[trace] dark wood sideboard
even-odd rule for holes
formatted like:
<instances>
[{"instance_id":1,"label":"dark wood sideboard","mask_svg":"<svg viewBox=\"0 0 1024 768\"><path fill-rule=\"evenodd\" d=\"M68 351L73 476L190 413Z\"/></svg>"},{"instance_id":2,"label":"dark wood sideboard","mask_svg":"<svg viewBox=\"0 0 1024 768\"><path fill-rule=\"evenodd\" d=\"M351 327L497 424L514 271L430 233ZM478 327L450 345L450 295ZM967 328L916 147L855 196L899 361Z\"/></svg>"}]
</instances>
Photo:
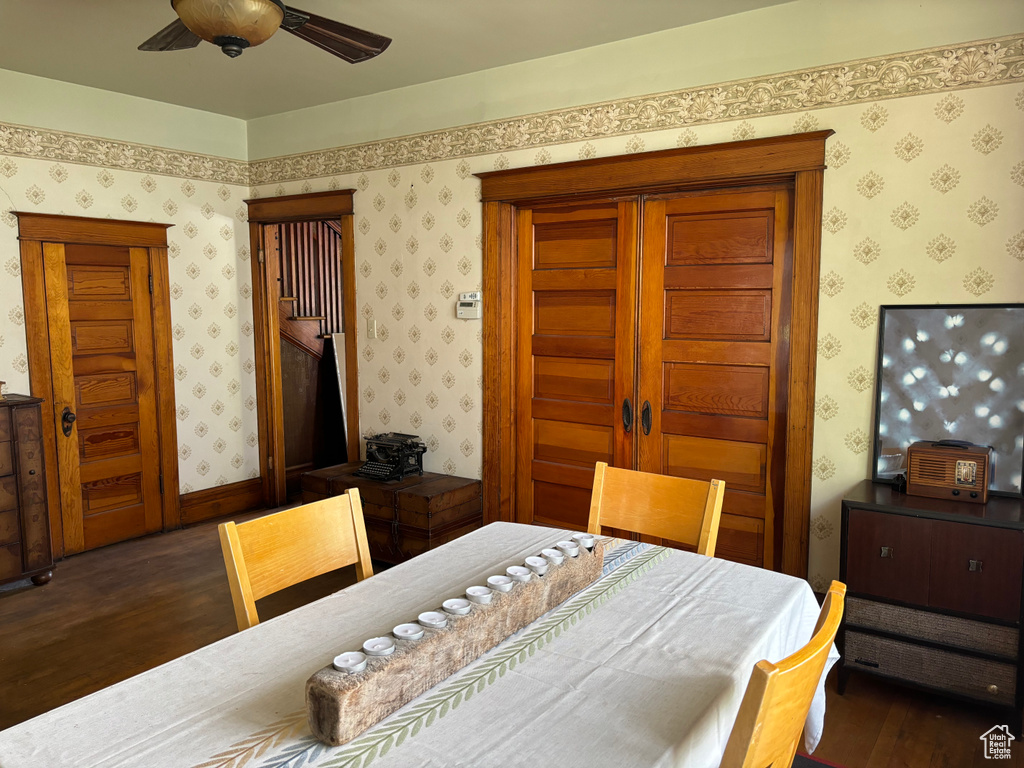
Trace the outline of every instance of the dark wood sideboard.
<instances>
[{"instance_id":1,"label":"dark wood sideboard","mask_svg":"<svg viewBox=\"0 0 1024 768\"><path fill-rule=\"evenodd\" d=\"M0 583L31 577L36 585L46 584L52 576L53 564L47 505L40 399L21 395L9 394L0 403Z\"/></svg>"},{"instance_id":2,"label":"dark wood sideboard","mask_svg":"<svg viewBox=\"0 0 1024 768\"><path fill-rule=\"evenodd\" d=\"M846 609L838 640L843 659L839 674L839 693L843 692L850 671L857 670L974 703L981 702L1001 709L1015 733L1020 734L1024 683L1022 676L1022 580L1024 576L1024 500L992 496L985 505L905 495L888 485L864 481L842 501L841 578L848 586Z\"/></svg>"},{"instance_id":3,"label":"dark wood sideboard","mask_svg":"<svg viewBox=\"0 0 1024 768\"><path fill-rule=\"evenodd\" d=\"M340 494L353 487L359 488L371 557L385 563L399 563L481 527L483 523L481 481L427 472L394 481L384 482L355 475L362 462L353 462L302 474L302 502L307 503Z\"/></svg>"}]
</instances>

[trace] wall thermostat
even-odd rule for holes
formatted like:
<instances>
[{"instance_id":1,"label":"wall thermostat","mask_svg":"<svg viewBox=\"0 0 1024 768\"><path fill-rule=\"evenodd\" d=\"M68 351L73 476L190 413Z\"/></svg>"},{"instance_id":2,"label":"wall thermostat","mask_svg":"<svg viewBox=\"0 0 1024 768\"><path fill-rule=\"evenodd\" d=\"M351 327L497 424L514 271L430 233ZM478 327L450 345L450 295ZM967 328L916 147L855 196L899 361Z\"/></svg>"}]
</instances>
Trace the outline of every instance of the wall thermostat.
<instances>
[{"instance_id":1,"label":"wall thermostat","mask_svg":"<svg viewBox=\"0 0 1024 768\"><path fill-rule=\"evenodd\" d=\"M460 297L456 304L456 316L461 319L478 319L482 318L481 300L465 300Z\"/></svg>"}]
</instances>

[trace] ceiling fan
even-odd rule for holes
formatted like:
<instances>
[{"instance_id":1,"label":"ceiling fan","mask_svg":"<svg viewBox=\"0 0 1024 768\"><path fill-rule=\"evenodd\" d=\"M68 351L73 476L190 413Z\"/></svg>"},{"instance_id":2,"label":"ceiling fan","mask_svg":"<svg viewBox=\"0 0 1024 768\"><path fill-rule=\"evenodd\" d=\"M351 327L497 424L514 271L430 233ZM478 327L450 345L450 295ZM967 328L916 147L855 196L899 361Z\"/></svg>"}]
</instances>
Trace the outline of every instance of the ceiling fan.
<instances>
[{"instance_id":1,"label":"ceiling fan","mask_svg":"<svg viewBox=\"0 0 1024 768\"><path fill-rule=\"evenodd\" d=\"M203 39L218 46L231 58L239 56L245 49L265 42L280 28L348 62L357 63L377 56L389 46L391 39L307 12L287 7L279 0L171 0L171 5L179 18L138 47L143 51L168 51L195 48Z\"/></svg>"}]
</instances>

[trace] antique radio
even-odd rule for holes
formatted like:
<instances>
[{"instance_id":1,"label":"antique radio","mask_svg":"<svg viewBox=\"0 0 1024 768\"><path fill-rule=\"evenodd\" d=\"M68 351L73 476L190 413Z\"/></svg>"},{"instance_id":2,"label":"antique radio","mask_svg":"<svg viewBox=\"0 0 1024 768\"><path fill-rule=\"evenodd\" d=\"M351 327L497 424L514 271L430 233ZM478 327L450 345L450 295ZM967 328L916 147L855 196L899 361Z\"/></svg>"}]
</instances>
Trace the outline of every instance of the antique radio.
<instances>
[{"instance_id":1,"label":"antique radio","mask_svg":"<svg viewBox=\"0 0 1024 768\"><path fill-rule=\"evenodd\" d=\"M390 432L366 438L366 450L367 460L355 474L383 481L397 480L412 474L423 475L422 457L426 450L425 444L415 435Z\"/></svg>"},{"instance_id":2,"label":"antique radio","mask_svg":"<svg viewBox=\"0 0 1024 768\"><path fill-rule=\"evenodd\" d=\"M908 449L907 494L921 496L979 503L986 503L992 470L992 448L957 440L943 440L937 442L921 441L911 444Z\"/></svg>"}]
</instances>

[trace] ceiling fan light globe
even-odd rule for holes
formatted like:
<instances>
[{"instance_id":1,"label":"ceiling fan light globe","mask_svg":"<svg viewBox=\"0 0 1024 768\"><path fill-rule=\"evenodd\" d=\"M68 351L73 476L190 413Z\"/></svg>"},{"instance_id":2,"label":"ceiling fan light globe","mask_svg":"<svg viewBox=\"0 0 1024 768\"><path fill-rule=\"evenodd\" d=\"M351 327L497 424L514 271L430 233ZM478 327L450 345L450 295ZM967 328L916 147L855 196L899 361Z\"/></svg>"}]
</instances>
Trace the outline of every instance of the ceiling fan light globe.
<instances>
[{"instance_id":1,"label":"ceiling fan light globe","mask_svg":"<svg viewBox=\"0 0 1024 768\"><path fill-rule=\"evenodd\" d=\"M278 30L284 17L283 5L273 0L172 0L172 6L187 28L204 40L216 44L217 38L240 39L248 43L248 47L257 46L269 39Z\"/></svg>"}]
</instances>

